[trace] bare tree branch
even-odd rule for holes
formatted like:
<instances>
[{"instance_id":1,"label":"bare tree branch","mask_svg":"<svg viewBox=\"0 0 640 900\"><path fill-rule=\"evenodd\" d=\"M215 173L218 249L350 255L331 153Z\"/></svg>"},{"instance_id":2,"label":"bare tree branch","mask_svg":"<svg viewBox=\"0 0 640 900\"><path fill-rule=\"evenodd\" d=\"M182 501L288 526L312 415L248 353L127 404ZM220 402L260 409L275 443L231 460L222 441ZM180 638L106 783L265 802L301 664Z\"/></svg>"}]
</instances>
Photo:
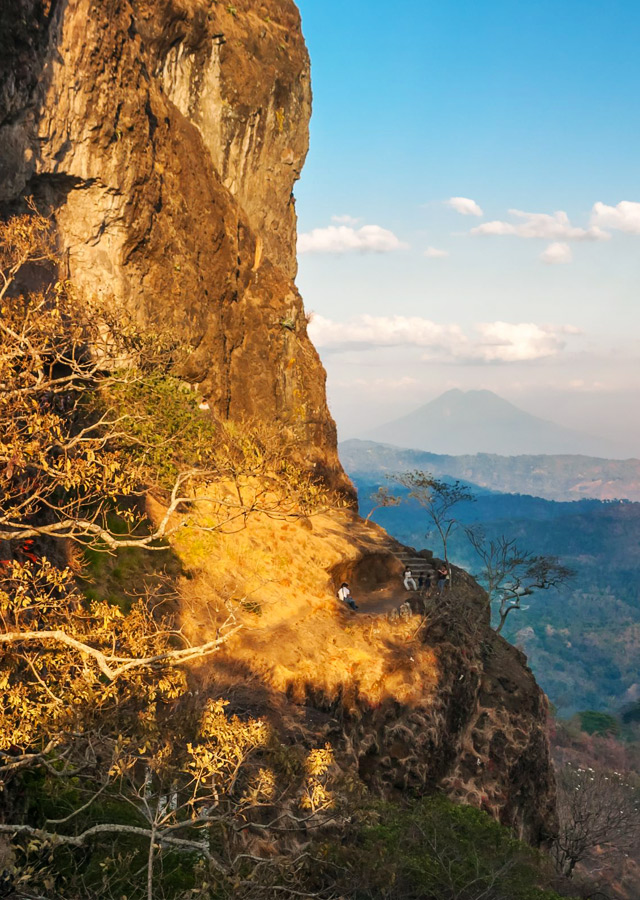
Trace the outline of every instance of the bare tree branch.
<instances>
[{"instance_id":1,"label":"bare tree branch","mask_svg":"<svg viewBox=\"0 0 640 900\"><path fill-rule=\"evenodd\" d=\"M238 625L226 634L204 644L177 650L169 650L146 658L128 659L107 654L73 637L62 630L48 631L31 631L0 633L0 644L44 643L48 641L53 641L67 646L95 660L100 670L110 681L114 681L121 676L135 668L150 667L169 662L175 665L181 665L214 653L236 633L241 629L243 625ZM113 662L121 662L120 666L112 668Z\"/></svg>"}]
</instances>

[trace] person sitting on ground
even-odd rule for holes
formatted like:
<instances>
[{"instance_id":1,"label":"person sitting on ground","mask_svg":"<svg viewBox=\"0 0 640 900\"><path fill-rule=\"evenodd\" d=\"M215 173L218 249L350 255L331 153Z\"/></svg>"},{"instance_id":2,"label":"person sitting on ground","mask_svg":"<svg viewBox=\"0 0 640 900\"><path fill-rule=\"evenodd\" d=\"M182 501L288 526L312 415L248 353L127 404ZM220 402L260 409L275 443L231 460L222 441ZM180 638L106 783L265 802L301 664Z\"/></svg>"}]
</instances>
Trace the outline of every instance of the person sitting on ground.
<instances>
[{"instance_id":1,"label":"person sitting on ground","mask_svg":"<svg viewBox=\"0 0 640 900\"><path fill-rule=\"evenodd\" d=\"M449 580L449 572L447 567L444 563L437 569L437 579L438 593L442 594L445 585Z\"/></svg>"},{"instance_id":2,"label":"person sitting on ground","mask_svg":"<svg viewBox=\"0 0 640 900\"><path fill-rule=\"evenodd\" d=\"M417 590L417 586L412 574L411 568L406 567L403 574L404 586L406 590Z\"/></svg>"},{"instance_id":3,"label":"person sitting on ground","mask_svg":"<svg viewBox=\"0 0 640 900\"><path fill-rule=\"evenodd\" d=\"M355 610L358 608L351 594L348 584L345 582L343 582L337 593L338 599L348 605L351 609Z\"/></svg>"}]
</instances>

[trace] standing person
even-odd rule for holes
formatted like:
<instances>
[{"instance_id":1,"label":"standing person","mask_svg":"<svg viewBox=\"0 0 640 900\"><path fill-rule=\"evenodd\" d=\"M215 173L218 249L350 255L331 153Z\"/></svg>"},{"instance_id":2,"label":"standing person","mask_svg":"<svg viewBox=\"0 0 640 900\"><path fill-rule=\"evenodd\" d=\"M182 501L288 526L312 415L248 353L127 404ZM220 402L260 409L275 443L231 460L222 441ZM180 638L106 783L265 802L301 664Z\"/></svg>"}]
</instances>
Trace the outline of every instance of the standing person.
<instances>
[{"instance_id":1,"label":"standing person","mask_svg":"<svg viewBox=\"0 0 640 900\"><path fill-rule=\"evenodd\" d=\"M424 586L425 578L424 574L420 573L418 577L418 591L422 591Z\"/></svg>"},{"instance_id":2,"label":"standing person","mask_svg":"<svg viewBox=\"0 0 640 900\"><path fill-rule=\"evenodd\" d=\"M417 586L415 581L413 577L411 569L407 566L405 569L403 574L404 586L406 590L417 590Z\"/></svg>"},{"instance_id":3,"label":"standing person","mask_svg":"<svg viewBox=\"0 0 640 900\"><path fill-rule=\"evenodd\" d=\"M443 564L438 567L437 574L437 581L438 593L442 594L445 585L449 580L449 574L447 566Z\"/></svg>"},{"instance_id":4,"label":"standing person","mask_svg":"<svg viewBox=\"0 0 640 900\"><path fill-rule=\"evenodd\" d=\"M337 593L338 599L348 605L352 610L356 610L358 608L351 594L348 584L345 582L343 582Z\"/></svg>"}]
</instances>

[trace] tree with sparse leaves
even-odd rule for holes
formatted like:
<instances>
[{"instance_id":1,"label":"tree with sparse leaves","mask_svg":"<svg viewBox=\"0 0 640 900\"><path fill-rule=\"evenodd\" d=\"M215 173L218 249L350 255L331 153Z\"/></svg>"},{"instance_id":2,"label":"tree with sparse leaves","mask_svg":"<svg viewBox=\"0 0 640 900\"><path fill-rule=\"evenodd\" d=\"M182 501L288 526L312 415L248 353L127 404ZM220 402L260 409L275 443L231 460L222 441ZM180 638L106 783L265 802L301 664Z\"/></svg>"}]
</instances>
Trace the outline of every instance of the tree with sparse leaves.
<instances>
[{"instance_id":1,"label":"tree with sparse leaves","mask_svg":"<svg viewBox=\"0 0 640 900\"><path fill-rule=\"evenodd\" d=\"M369 522L374 512L383 508L391 508L399 506L403 500L400 497L391 493L388 487L383 485L379 487L377 491L371 494L369 498L373 505L365 518L365 523Z\"/></svg>"},{"instance_id":2,"label":"tree with sparse leaves","mask_svg":"<svg viewBox=\"0 0 640 900\"><path fill-rule=\"evenodd\" d=\"M522 609L522 599L542 590L560 587L573 577L573 570L561 563L557 556L536 555L519 547L516 541L503 536L488 540L482 528L467 528L467 535L482 564L482 568L477 577L488 593L490 605L496 603L499 619L496 631L500 634L505 624L508 616L512 611Z\"/></svg>"},{"instance_id":3,"label":"tree with sparse leaves","mask_svg":"<svg viewBox=\"0 0 640 900\"><path fill-rule=\"evenodd\" d=\"M327 489L300 466L291 462L293 442L264 428L212 422L197 412L195 398L180 394L181 384L168 370L186 353L164 334L138 330L122 310L78 296L71 284L55 281L41 292L21 291L22 281L36 267L53 268L57 261L50 221L32 208L31 215L14 217L0 227L0 484L3 493L0 511L0 547L40 538L67 539L115 549L130 546L158 547L176 525L176 515L194 511L194 500L206 493L208 528L238 527L251 513L305 515L328 503ZM161 491L167 512L155 528L142 533L134 503L120 504L118 514L130 524L127 535L112 529L110 513L120 500L142 496L151 487ZM182 419L174 423L154 414L159 400L166 399L168 387L172 406L182 410ZM232 484L233 493L209 489L223 484Z\"/></svg>"},{"instance_id":4,"label":"tree with sparse leaves","mask_svg":"<svg viewBox=\"0 0 640 900\"><path fill-rule=\"evenodd\" d=\"M597 851L599 859L604 854L629 852L640 841L640 789L637 783L631 783L629 778L619 773L572 765L568 763L557 772L559 831L552 847L552 854L559 872L568 877L572 876L576 867Z\"/></svg>"},{"instance_id":5,"label":"tree with sparse leaves","mask_svg":"<svg viewBox=\"0 0 640 900\"><path fill-rule=\"evenodd\" d=\"M443 557L449 576L449 584L452 584L451 569L448 554L449 540L460 524L456 514L456 508L459 504L476 500L474 494L468 487L458 480L452 482L439 480L429 473L418 470L392 476L393 480L407 489L409 498L413 499L422 507L433 524L442 542Z\"/></svg>"}]
</instances>

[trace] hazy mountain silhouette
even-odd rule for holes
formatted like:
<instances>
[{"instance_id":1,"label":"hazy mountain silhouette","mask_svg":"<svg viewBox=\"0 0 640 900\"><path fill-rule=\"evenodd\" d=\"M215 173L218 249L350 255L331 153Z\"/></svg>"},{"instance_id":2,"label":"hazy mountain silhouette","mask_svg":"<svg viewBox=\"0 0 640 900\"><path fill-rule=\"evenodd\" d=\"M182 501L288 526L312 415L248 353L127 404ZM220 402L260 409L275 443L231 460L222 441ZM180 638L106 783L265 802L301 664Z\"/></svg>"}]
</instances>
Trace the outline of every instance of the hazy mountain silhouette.
<instances>
[{"instance_id":1,"label":"hazy mountain silhouette","mask_svg":"<svg viewBox=\"0 0 640 900\"><path fill-rule=\"evenodd\" d=\"M463 391L452 389L407 415L369 430L361 438L392 444L396 446L442 454L456 455L482 453L495 453L503 455L536 454L576 454L623 459L626 455L614 441L582 433L530 414L488 390Z\"/></svg>"}]
</instances>

